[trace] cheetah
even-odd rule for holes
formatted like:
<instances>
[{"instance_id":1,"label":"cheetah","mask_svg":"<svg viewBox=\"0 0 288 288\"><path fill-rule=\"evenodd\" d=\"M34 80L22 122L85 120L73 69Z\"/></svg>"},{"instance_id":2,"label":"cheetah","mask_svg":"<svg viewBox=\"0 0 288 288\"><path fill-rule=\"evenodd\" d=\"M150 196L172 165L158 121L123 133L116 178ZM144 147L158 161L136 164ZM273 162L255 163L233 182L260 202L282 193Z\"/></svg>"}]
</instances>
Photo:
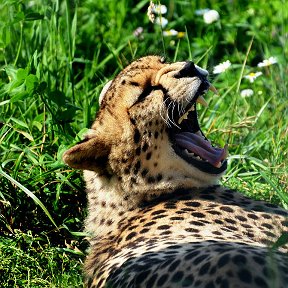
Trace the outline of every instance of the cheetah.
<instances>
[{"instance_id":1,"label":"cheetah","mask_svg":"<svg viewBox=\"0 0 288 288\"><path fill-rule=\"evenodd\" d=\"M212 145L201 130L197 117L197 108L196 103L207 104L203 96L208 90L217 91L208 80L208 72L189 61L185 62L168 63L160 56L146 56L131 63L111 81L105 85L99 97L100 108L94 123L84 139L64 153L63 161L73 168L83 170L88 193L88 216L85 223L86 230L89 234L90 249L84 267L87 287L174 287L230 288L261 287L288 287L288 244L276 249L272 244L288 229L287 211L269 203L252 200L235 191L222 187L217 183L227 168L227 146L220 148Z\"/></svg>"}]
</instances>

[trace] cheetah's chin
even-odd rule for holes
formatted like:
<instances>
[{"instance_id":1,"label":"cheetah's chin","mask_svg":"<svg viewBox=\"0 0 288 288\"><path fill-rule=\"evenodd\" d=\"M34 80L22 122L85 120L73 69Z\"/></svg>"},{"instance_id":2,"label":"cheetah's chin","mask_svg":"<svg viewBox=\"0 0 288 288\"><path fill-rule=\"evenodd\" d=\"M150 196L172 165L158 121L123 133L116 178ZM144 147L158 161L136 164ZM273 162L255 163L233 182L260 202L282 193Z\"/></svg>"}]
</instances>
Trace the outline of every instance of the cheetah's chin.
<instances>
[{"instance_id":1,"label":"cheetah's chin","mask_svg":"<svg viewBox=\"0 0 288 288\"><path fill-rule=\"evenodd\" d=\"M206 93L207 90L200 90L194 102L186 112L178 120L179 127L172 127L170 135L172 136L173 148L178 155L190 164L202 171L212 174L219 174L225 171L227 167L228 146L227 144L222 148L214 147L201 130L198 121L196 106L196 102L206 106L207 104L202 95ZM215 87L210 86L210 90L216 91Z\"/></svg>"}]
</instances>

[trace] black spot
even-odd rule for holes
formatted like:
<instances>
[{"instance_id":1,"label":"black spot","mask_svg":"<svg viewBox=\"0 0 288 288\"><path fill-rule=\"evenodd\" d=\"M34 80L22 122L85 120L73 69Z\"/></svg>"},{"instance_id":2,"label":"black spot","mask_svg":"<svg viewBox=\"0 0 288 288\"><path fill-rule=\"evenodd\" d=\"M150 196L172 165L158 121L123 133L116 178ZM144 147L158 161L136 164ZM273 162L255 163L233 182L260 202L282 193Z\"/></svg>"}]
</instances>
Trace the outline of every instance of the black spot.
<instances>
[{"instance_id":1,"label":"black spot","mask_svg":"<svg viewBox=\"0 0 288 288\"><path fill-rule=\"evenodd\" d=\"M154 284L158 276L157 273L153 272L156 273L147 281L146 288L151 288Z\"/></svg>"},{"instance_id":2,"label":"black spot","mask_svg":"<svg viewBox=\"0 0 288 288\"><path fill-rule=\"evenodd\" d=\"M196 251L189 252L185 257L184 259L187 260L189 260L195 257L196 255L197 257L200 252L196 250Z\"/></svg>"},{"instance_id":3,"label":"black spot","mask_svg":"<svg viewBox=\"0 0 288 288\"><path fill-rule=\"evenodd\" d=\"M145 228L143 229L138 233L142 234L147 233L150 229L149 228Z\"/></svg>"},{"instance_id":4,"label":"black spot","mask_svg":"<svg viewBox=\"0 0 288 288\"><path fill-rule=\"evenodd\" d=\"M199 271L199 275L202 275L207 274L210 267L210 263L208 262L206 263L201 267Z\"/></svg>"},{"instance_id":5,"label":"black spot","mask_svg":"<svg viewBox=\"0 0 288 288\"><path fill-rule=\"evenodd\" d=\"M142 146L142 151L145 152L146 152L149 147L147 143L144 143L143 148Z\"/></svg>"},{"instance_id":6,"label":"black spot","mask_svg":"<svg viewBox=\"0 0 288 288\"><path fill-rule=\"evenodd\" d=\"M231 257L227 254L223 254L225 255L221 256L217 263L218 268L220 268L227 264L229 262L230 258Z\"/></svg>"},{"instance_id":7,"label":"black spot","mask_svg":"<svg viewBox=\"0 0 288 288\"><path fill-rule=\"evenodd\" d=\"M222 214L218 211L212 210L211 211L207 211L209 214L214 215L220 215Z\"/></svg>"},{"instance_id":8,"label":"black spot","mask_svg":"<svg viewBox=\"0 0 288 288\"><path fill-rule=\"evenodd\" d=\"M218 219L215 219L214 222L218 224L223 224L223 221Z\"/></svg>"},{"instance_id":9,"label":"black spot","mask_svg":"<svg viewBox=\"0 0 288 288\"><path fill-rule=\"evenodd\" d=\"M162 180L163 176L161 174L157 174L156 177L156 179L158 182Z\"/></svg>"},{"instance_id":10,"label":"black spot","mask_svg":"<svg viewBox=\"0 0 288 288\"><path fill-rule=\"evenodd\" d=\"M199 233L200 231L198 229L190 228L186 228L185 231L191 233Z\"/></svg>"},{"instance_id":11,"label":"black spot","mask_svg":"<svg viewBox=\"0 0 288 288\"><path fill-rule=\"evenodd\" d=\"M173 276L171 279L171 282L174 283L179 283L182 279L184 275L185 274L181 271L177 271Z\"/></svg>"},{"instance_id":12,"label":"black spot","mask_svg":"<svg viewBox=\"0 0 288 288\"><path fill-rule=\"evenodd\" d=\"M141 148L139 147L137 147L135 151L136 155L138 155L138 157L141 153Z\"/></svg>"},{"instance_id":13,"label":"black spot","mask_svg":"<svg viewBox=\"0 0 288 288\"><path fill-rule=\"evenodd\" d=\"M156 215L161 214L167 211L165 210L161 209L163 210L158 210L151 213L151 215Z\"/></svg>"},{"instance_id":14,"label":"black spot","mask_svg":"<svg viewBox=\"0 0 288 288\"><path fill-rule=\"evenodd\" d=\"M156 221L151 221L149 222L145 224L144 223L144 227L152 226L152 225L156 224Z\"/></svg>"},{"instance_id":15,"label":"black spot","mask_svg":"<svg viewBox=\"0 0 288 288\"><path fill-rule=\"evenodd\" d=\"M134 86L140 86L140 84L136 82L132 81L129 83Z\"/></svg>"},{"instance_id":16,"label":"black spot","mask_svg":"<svg viewBox=\"0 0 288 288\"><path fill-rule=\"evenodd\" d=\"M228 223L232 224L236 224L236 221L232 219L228 218L223 219Z\"/></svg>"},{"instance_id":17,"label":"black spot","mask_svg":"<svg viewBox=\"0 0 288 288\"><path fill-rule=\"evenodd\" d=\"M236 265L241 267L242 265L246 264L247 260L243 255L235 255L232 259L233 263Z\"/></svg>"},{"instance_id":18,"label":"black spot","mask_svg":"<svg viewBox=\"0 0 288 288\"><path fill-rule=\"evenodd\" d=\"M164 284L167 280L169 276L168 274L165 274L161 276L157 282L157 286L161 286L164 285Z\"/></svg>"},{"instance_id":19,"label":"black spot","mask_svg":"<svg viewBox=\"0 0 288 288\"><path fill-rule=\"evenodd\" d=\"M194 265L197 265L207 258L207 255L203 254L205 255L201 255L196 258L195 259L193 262Z\"/></svg>"},{"instance_id":20,"label":"black spot","mask_svg":"<svg viewBox=\"0 0 288 288\"><path fill-rule=\"evenodd\" d=\"M127 235L126 240L127 241L131 239L137 235L137 233L135 232L131 232L131 233Z\"/></svg>"},{"instance_id":21,"label":"black spot","mask_svg":"<svg viewBox=\"0 0 288 288\"><path fill-rule=\"evenodd\" d=\"M201 226L205 226L205 224L199 221L190 221L189 223L192 225Z\"/></svg>"},{"instance_id":22,"label":"black spot","mask_svg":"<svg viewBox=\"0 0 288 288\"><path fill-rule=\"evenodd\" d=\"M135 279L135 284L139 284L137 286L142 284L146 279L150 272L150 270L145 270L147 271L144 271L138 274Z\"/></svg>"},{"instance_id":23,"label":"black spot","mask_svg":"<svg viewBox=\"0 0 288 288\"><path fill-rule=\"evenodd\" d=\"M141 173L142 177L145 177L147 175L148 171L146 168L142 170Z\"/></svg>"},{"instance_id":24,"label":"black spot","mask_svg":"<svg viewBox=\"0 0 288 288\"><path fill-rule=\"evenodd\" d=\"M155 139L157 139L159 135L158 131L156 131L154 135Z\"/></svg>"},{"instance_id":25,"label":"black spot","mask_svg":"<svg viewBox=\"0 0 288 288\"><path fill-rule=\"evenodd\" d=\"M205 218L205 215L203 213L197 212L193 212L192 215L193 216L197 218Z\"/></svg>"},{"instance_id":26,"label":"black spot","mask_svg":"<svg viewBox=\"0 0 288 288\"><path fill-rule=\"evenodd\" d=\"M183 221L184 219L185 218L181 217L177 216L179 217L171 217L170 220L177 221Z\"/></svg>"},{"instance_id":27,"label":"black spot","mask_svg":"<svg viewBox=\"0 0 288 288\"><path fill-rule=\"evenodd\" d=\"M231 207L223 206L219 208L221 209L220 210L228 212L234 212L234 211Z\"/></svg>"},{"instance_id":28,"label":"black spot","mask_svg":"<svg viewBox=\"0 0 288 288\"><path fill-rule=\"evenodd\" d=\"M135 129L134 132L134 143L137 144L140 140L140 133L138 129Z\"/></svg>"},{"instance_id":29,"label":"black spot","mask_svg":"<svg viewBox=\"0 0 288 288\"><path fill-rule=\"evenodd\" d=\"M181 262L180 260L177 260L173 262L170 266L168 270L170 272L176 271L175 270L179 265Z\"/></svg>"},{"instance_id":30,"label":"black spot","mask_svg":"<svg viewBox=\"0 0 288 288\"><path fill-rule=\"evenodd\" d=\"M172 234L172 232L168 230L166 231L165 231L159 234L162 235L168 235Z\"/></svg>"},{"instance_id":31,"label":"black spot","mask_svg":"<svg viewBox=\"0 0 288 288\"><path fill-rule=\"evenodd\" d=\"M259 218L257 215L250 213L246 215L248 216L248 217L255 220L258 220Z\"/></svg>"},{"instance_id":32,"label":"black spot","mask_svg":"<svg viewBox=\"0 0 288 288\"><path fill-rule=\"evenodd\" d=\"M190 275L186 277L185 278L182 282L182 287L192 287L192 285L194 281L194 277L191 275Z\"/></svg>"},{"instance_id":33,"label":"black spot","mask_svg":"<svg viewBox=\"0 0 288 288\"><path fill-rule=\"evenodd\" d=\"M137 174L138 173L141 166L141 165L140 161L137 161L134 167L134 174Z\"/></svg>"},{"instance_id":34,"label":"black spot","mask_svg":"<svg viewBox=\"0 0 288 288\"><path fill-rule=\"evenodd\" d=\"M273 226L267 223L262 223L264 224L260 225L264 227L272 230L273 228Z\"/></svg>"},{"instance_id":35,"label":"black spot","mask_svg":"<svg viewBox=\"0 0 288 288\"><path fill-rule=\"evenodd\" d=\"M191 202L185 202L184 204L189 207L198 207L202 205L198 202L194 201L189 201Z\"/></svg>"},{"instance_id":36,"label":"black spot","mask_svg":"<svg viewBox=\"0 0 288 288\"><path fill-rule=\"evenodd\" d=\"M148 183L154 183L156 181L154 177L150 176L147 178Z\"/></svg>"},{"instance_id":37,"label":"black spot","mask_svg":"<svg viewBox=\"0 0 288 288\"><path fill-rule=\"evenodd\" d=\"M152 153L150 152L149 151L146 155L146 160L150 160L151 158Z\"/></svg>"},{"instance_id":38,"label":"black spot","mask_svg":"<svg viewBox=\"0 0 288 288\"><path fill-rule=\"evenodd\" d=\"M235 218L243 222L246 222L248 220L246 218L240 215L236 215L238 216L235 216Z\"/></svg>"},{"instance_id":39,"label":"black spot","mask_svg":"<svg viewBox=\"0 0 288 288\"><path fill-rule=\"evenodd\" d=\"M159 230L165 230L170 229L170 226L168 225L161 225L156 228Z\"/></svg>"},{"instance_id":40,"label":"black spot","mask_svg":"<svg viewBox=\"0 0 288 288\"><path fill-rule=\"evenodd\" d=\"M109 220L107 220L106 224L109 226L111 226L113 222L110 218Z\"/></svg>"},{"instance_id":41,"label":"black spot","mask_svg":"<svg viewBox=\"0 0 288 288\"><path fill-rule=\"evenodd\" d=\"M215 288L215 286L213 282L211 281L204 286L206 288Z\"/></svg>"},{"instance_id":42,"label":"black spot","mask_svg":"<svg viewBox=\"0 0 288 288\"><path fill-rule=\"evenodd\" d=\"M245 283L251 283L252 281L252 277L251 272L246 269L242 269L238 272L238 276L241 281Z\"/></svg>"}]
</instances>

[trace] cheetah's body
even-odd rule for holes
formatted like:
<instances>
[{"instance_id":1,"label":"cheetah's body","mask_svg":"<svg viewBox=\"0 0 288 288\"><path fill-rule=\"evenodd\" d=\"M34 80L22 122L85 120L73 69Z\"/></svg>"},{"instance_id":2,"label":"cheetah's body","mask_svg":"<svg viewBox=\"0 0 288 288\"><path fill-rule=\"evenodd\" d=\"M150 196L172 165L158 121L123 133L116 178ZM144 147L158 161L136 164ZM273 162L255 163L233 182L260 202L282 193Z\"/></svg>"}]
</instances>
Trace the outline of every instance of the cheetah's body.
<instances>
[{"instance_id":1,"label":"cheetah's body","mask_svg":"<svg viewBox=\"0 0 288 288\"><path fill-rule=\"evenodd\" d=\"M91 249L85 265L88 287L242 287L288 287L288 245L283 246L277 251L268 248L287 228L288 212L270 204L249 199L238 193L215 185L226 168L226 150L207 145L194 114L196 109L195 102L201 93L209 87L206 71L189 63L181 62L169 64L163 63L159 57L148 56L132 63L117 76L114 81L103 89L100 112L90 132L84 140L65 153L64 160L73 167L83 169L88 192L89 212L85 229L91 233L90 243ZM194 152L200 147L206 151L200 153L202 160L183 152L179 145L191 145ZM177 109L178 117L193 106L195 108L183 123L178 122L175 113ZM180 143L187 135L192 138Z\"/></svg>"}]
</instances>

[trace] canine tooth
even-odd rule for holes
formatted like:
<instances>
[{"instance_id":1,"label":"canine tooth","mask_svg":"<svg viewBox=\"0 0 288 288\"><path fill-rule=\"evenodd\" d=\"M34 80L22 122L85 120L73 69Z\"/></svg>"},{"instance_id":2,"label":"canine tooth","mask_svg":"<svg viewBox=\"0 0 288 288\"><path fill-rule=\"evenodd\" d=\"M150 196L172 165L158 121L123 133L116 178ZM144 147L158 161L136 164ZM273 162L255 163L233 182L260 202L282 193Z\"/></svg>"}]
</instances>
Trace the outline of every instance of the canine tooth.
<instances>
[{"instance_id":1,"label":"canine tooth","mask_svg":"<svg viewBox=\"0 0 288 288\"><path fill-rule=\"evenodd\" d=\"M212 85L210 85L209 90L213 92L213 93L218 95L218 92L216 88Z\"/></svg>"},{"instance_id":2,"label":"canine tooth","mask_svg":"<svg viewBox=\"0 0 288 288\"><path fill-rule=\"evenodd\" d=\"M203 97L204 96L199 96L196 101L196 102L201 104L206 107L208 107L208 103L206 101Z\"/></svg>"}]
</instances>

